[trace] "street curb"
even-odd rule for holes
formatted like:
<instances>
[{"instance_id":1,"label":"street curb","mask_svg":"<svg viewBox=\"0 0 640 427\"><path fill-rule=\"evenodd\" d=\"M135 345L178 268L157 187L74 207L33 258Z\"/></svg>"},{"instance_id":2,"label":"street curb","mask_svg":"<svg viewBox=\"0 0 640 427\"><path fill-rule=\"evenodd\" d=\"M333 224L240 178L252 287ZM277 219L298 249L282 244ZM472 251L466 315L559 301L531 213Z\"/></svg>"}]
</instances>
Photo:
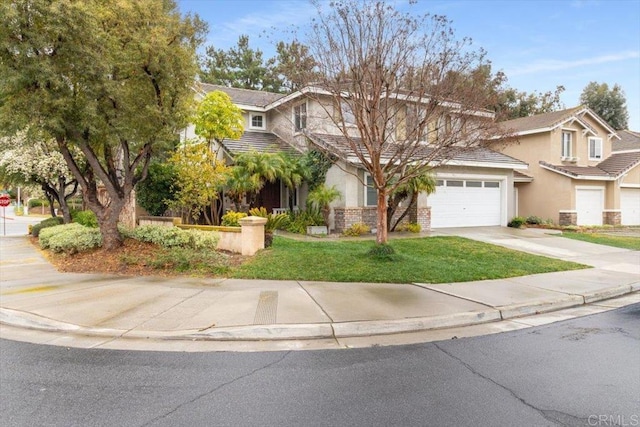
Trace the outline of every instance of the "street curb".
<instances>
[{"instance_id":1,"label":"street curb","mask_svg":"<svg viewBox=\"0 0 640 427\"><path fill-rule=\"evenodd\" d=\"M55 320L31 313L0 307L0 324L14 327L51 332L64 332L77 335L129 339L187 340L202 341L274 341L314 339L333 339L397 334L475 325L542 313L546 313L587 304L587 298L577 295L573 295L558 300L502 306L481 311L465 312L446 315L399 319L305 324L283 324L216 327L204 330L159 331L127 330L85 327ZM591 303L634 293L634 287L626 285L589 294L588 303Z\"/></svg>"},{"instance_id":2,"label":"street curb","mask_svg":"<svg viewBox=\"0 0 640 427\"><path fill-rule=\"evenodd\" d=\"M497 307L500 311L503 320L511 319L535 314L551 312L586 304L583 296L573 295L551 301L544 301L529 303L516 304Z\"/></svg>"},{"instance_id":3,"label":"street curb","mask_svg":"<svg viewBox=\"0 0 640 427\"><path fill-rule=\"evenodd\" d=\"M359 337L366 336L394 334L455 327L459 327L501 320L499 310L488 309L490 310L458 313L436 316L388 320L364 321L343 322L333 323L336 338Z\"/></svg>"}]
</instances>

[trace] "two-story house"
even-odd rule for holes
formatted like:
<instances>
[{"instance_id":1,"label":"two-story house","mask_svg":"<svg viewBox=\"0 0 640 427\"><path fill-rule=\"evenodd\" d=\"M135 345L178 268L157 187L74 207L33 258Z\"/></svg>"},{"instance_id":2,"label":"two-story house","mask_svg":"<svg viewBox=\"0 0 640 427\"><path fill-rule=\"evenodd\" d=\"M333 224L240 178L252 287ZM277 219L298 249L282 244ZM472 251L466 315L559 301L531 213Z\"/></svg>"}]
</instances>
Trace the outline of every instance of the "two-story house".
<instances>
[{"instance_id":1,"label":"two-story house","mask_svg":"<svg viewBox=\"0 0 640 427\"><path fill-rule=\"evenodd\" d=\"M333 98L323 96L322 89L307 87L288 95L202 84L202 93L219 90L228 94L234 103L242 109L245 122L245 134L237 141L227 140L222 143L222 149L230 159L238 153L254 150L260 151L293 150L301 153L314 148L333 154L336 162L327 173L326 184L337 188L343 196L332 204L330 229L340 232L357 222L364 222L375 227L376 215L376 193L371 184L371 179L351 151L341 131L329 115L336 114ZM470 150L463 150L436 169L437 191L429 196L421 195L415 212L411 212L411 221L420 223L423 229L447 227L505 225L515 212L515 203L513 199L514 171L527 169L526 163L508 155L484 147ZM277 183L264 190L269 195L261 197L261 202L268 210L290 206L289 200L295 200L295 205L303 207L307 192L305 184L293 196L283 184ZM185 136L192 134L192 129L186 131ZM354 125L349 131L358 132ZM424 141L425 151L429 141Z\"/></svg>"},{"instance_id":2,"label":"two-story house","mask_svg":"<svg viewBox=\"0 0 640 427\"><path fill-rule=\"evenodd\" d=\"M520 142L505 147L500 151L529 163L529 169L523 174L517 174L515 187L516 213L521 216L536 216L551 220L561 225L628 225L640 223L639 209L640 203L640 150L613 151L613 145L622 139L604 120L587 107L579 106L574 108L502 122L504 127L514 132Z\"/></svg>"}]
</instances>

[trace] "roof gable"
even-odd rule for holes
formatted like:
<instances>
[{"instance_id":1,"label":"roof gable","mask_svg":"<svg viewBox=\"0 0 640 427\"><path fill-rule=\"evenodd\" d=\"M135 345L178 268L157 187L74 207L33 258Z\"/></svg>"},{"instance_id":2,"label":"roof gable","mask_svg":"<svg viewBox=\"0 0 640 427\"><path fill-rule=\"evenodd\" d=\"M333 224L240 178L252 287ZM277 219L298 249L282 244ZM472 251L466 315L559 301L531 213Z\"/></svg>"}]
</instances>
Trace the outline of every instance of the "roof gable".
<instances>
[{"instance_id":1,"label":"roof gable","mask_svg":"<svg viewBox=\"0 0 640 427\"><path fill-rule=\"evenodd\" d=\"M578 106L573 108L562 110L500 122L503 128L513 131L517 135L524 135L551 131L569 123L577 122L596 135L597 132L584 117L589 117L603 127L608 134L619 139L620 138L612 128L594 112L586 106Z\"/></svg>"}]
</instances>

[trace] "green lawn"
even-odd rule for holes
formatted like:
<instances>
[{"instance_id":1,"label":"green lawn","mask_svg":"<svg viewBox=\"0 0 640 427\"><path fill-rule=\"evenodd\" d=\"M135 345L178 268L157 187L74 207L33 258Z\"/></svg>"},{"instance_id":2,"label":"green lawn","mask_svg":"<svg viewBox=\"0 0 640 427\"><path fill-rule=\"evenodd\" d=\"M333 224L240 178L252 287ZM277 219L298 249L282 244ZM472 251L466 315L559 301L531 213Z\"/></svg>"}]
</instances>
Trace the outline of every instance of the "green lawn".
<instances>
[{"instance_id":1,"label":"green lawn","mask_svg":"<svg viewBox=\"0 0 640 427\"><path fill-rule=\"evenodd\" d=\"M612 234L586 233L571 232L563 232L562 237L598 244L634 250L640 250L640 238L638 237L621 236Z\"/></svg>"},{"instance_id":2,"label":"green lawn","mask_svg":"<svg viewBox=\"0 0 640 427\"><path fill-rule=\"evenodd\" d=\"M588 268L584 265L528 254L458 237L435 237L391 240L390 245L397 251L392 260L376 259L365 254L374 244L370 241L333 241L301 242L277 236L271 248L261 252L249 261L231 272L231 277L257 279L326 281L344 282L433 283L459 282L502 278L548 272Z\"/></svg>"}]
</instances>

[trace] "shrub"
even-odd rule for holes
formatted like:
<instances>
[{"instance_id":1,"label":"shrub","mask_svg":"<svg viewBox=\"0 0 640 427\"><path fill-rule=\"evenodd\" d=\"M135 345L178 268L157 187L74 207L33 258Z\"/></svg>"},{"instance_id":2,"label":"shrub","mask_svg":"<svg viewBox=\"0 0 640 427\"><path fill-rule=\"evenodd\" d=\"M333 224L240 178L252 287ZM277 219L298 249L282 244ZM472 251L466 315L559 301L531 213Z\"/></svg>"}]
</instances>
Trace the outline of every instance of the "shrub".
<instances>
[{"instance_id":1,"label":"shrub","mask_svg":"<svg viewBox=\"0 0 640 427\"><path fill-rule=\"evenodd\" d=\"M166 227L154 225L144 225L133 230L132 235L134 239L146 242L153 243L166 248L179 247L195 249L215 249L219 238L218 233L212 231L192 230L194 229L185 230L175 227Z\"/></svg>"},{"instance_id":2,"label":"shrub","mask_svg":"<svg viewBox=\"0 0 640 427\"><path fill-rule=\"evenodd\" d=\"M517 216L513 218L512 219L508 224L507 223L508 227L517 228L521 228L524 223L525 225L526 220L525 218L520 216Z\"/></svg>"},{"instance_id":3,"label":"shrub","mask_svg":"<svg viewBox=\"0 0 640 427\"><path fill-rule=\"evenodd\" d=\"M214 251L204 250L194 250L182 248L170 248L158 254L154 259L149 262L149 265L157 269L169 269L184 272L216 274L223 274L229 271L229 266L228 257L223 254Z\"/></svg>"},{"instance_id":4,"label":"shrub","mask_svg":"<svg viewBox=\"0 0 640 427\"><path fill-rule=\"evenodd\" d=\"M396 227L397 232L398 231L406 231L414 233L418 233L422 232L421 225L417 223L407 223L405 224L401 224Z\"/></svg>"},{"instance_id":5,"label":"shrub","mask_svg":"<svg viewBox=\"0 0 640 427\"><path fill-rule=\"evenodd\" d=\"M241 219L247 216L247 214L243 212L228 211L228 212L223 215L221 225L224 226L240 226L239 221Z\"/></svg>"},{"instance_id":6,"label":"shrub","mask_svg":"<svg viewBox=\"0 0 640 427\"><path fill-rule=\"evenodd\" d=\"M42 206L47 207L49 206L49 202L47 200L35 199L30 199L28 202L28 206L29 208L33 208Z\"/></svg>"},{"instance_id":7,"label":"shrub","mask_svg":"<svg viewBox=\"0 0 640 427\"><path fill-rule=\"evenodd\" d=\"M42 229L51 227L59 225L64 222L63 218L59 217L52 217L46 219L35 225L32 228L31 234L35 237L39 237L40 232Z\"/></svg>"},{"instance_id":8,"label":"shrub","mask_svg":"<svg viewBox=\"0 0 640 427\"><path fill-rule=\"evenodd\" d=\"M371 229L367 224L360 222L356 223L355 223L345 230L344 230L343 234L346 236L350 236L354 237L370 233Z\"/></svg>"},{"instance_id":9,"label":"shrub","mask_svg":"<svg viewBox=\"0 0 640 427\"><path fill-rule=\"evenodd\" d=\"M309 207L305 210L297 212L288 212L289 220L285 229L291 233L306 234L307 226L325 225L323 216L319 209L313 207Z\"/></svg>"},{"instance_id":10,"label":"shrub","mask_svg":"<svg viewBox=\"0 0 640 427\"><path fill-rule=\"evenodd\" d=\"M98 227L98 223L97 218L94 212L90 210L85 210L83 211L76 211L72 212L72 218L73 222L75 222L87 227L96 228Z\"/></svg>"},{"instance_id":11,"label":"shrub","mask_svg":"<svg viewBox=\"0 0 640 427\"><path fill-rule=\"evenodd\" d=\"M277 214L275 215L267 212L267 211L264 207L249 209L249 216L256 216L268 219L265 225L265 232L270 233L277 229L284 230L288 226L289 220L289 215L285 213Z\"/></svg>"},{"instance_id":12,"label":"shrub","mask_svg":"<svg viewBox=\"0 0 640 427\"><path fill-rule=\"evenodd\" d=\"M57 253L63 252L68 254L72 254L99 247L102 245L102 237L99 230L95 228L86 227L80 224L74 223L70 224L60 225L41 230L39 242L43 249L49 249Z\"/></svg>"},{"instance_id":13,"label":"shrub","mask_svg":"<svg viewBox=\"0 0 640 427\"><path fill-rule=\"evenodd\" d=\"M544 220L542 218L535 216L530 216L526 218L525 223L531 225L540 225L544 224Z\"/></svg>"}]
</instances>

